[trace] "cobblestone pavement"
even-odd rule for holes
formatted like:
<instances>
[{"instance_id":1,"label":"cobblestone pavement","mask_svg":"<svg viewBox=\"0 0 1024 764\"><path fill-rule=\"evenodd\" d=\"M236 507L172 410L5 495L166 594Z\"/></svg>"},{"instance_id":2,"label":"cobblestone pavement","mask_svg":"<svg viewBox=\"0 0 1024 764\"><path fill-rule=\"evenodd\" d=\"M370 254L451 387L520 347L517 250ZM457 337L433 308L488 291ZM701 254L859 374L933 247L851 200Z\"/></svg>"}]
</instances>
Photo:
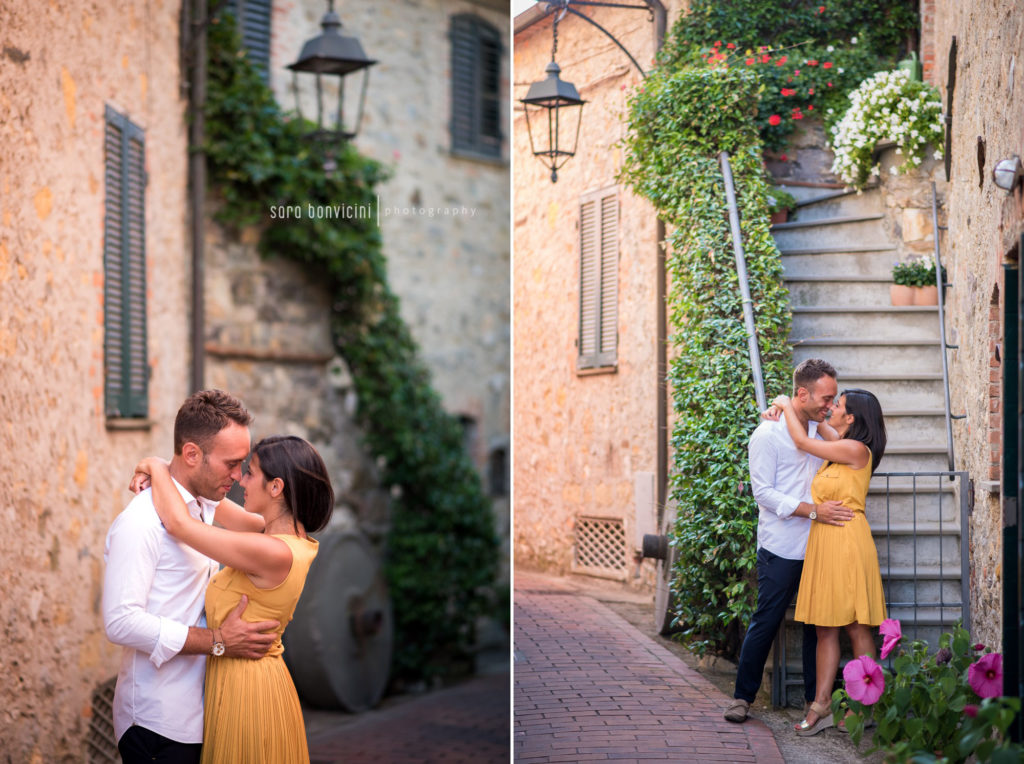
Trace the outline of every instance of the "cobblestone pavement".
<instances>
[{"instance_id":1,"label":"cobblestone pavement","mask_svg":"<svg viewBox=\"0 0 1024 764\"><path fill-rule=\"evenodd\" d=\"M518 763L665 760L680 762L713 762L783 764L783 757L769 728L754 718L739 726L722 720L722 711L728 704L728 697L684 662L594 598L562 587L551 578L516 570L514 600L514 708L513 731L514 759Z\"/></svg>"},{"instance_id":2,"label":"cobblestone pavement","mask_svg":"<svg viewBox=\"0 0 1024 764\"><path fill-rule=\"evenodd\" d=\"M419 695L390 699L380 708L355 715L314 711L305 712L311 764L358 764L362 762L385 764L508 764L510 757L510 700L509 673L502 673L476 677L459 685Z\"/></svg>"}]
</instances>

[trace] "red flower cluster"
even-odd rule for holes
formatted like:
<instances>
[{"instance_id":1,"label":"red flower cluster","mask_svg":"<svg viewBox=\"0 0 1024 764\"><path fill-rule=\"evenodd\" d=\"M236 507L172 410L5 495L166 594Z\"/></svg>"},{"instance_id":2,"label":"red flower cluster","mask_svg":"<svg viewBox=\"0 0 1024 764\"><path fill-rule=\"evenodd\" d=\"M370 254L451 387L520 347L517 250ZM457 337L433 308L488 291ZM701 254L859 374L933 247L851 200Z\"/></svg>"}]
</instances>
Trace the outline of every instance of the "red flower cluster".
<instances>
[{"instance_id":1,"label":"red flower cluster","mask_svg":"<svg viewBox=\"0 0 1024 764\"><path fill-rule=\"evenodd\" d=\"M832 62L826 62L821 65L825 69L829 69L833 66Z\"/></svg>"},{"instance_id":2,"label":"red flower cluster","mask_svg":"<svg viewBox=\"0 0 1024 764\"><path fill-rule=\"evenodd\" d=\"M787 60L787 56L781 56L776 62L776 66L781 66L785 64Z\"/></svg>"},{"instance_id":3,"label":"red flower cluster","mask_svg":"<svg viewBox=\"0 0 1024 764\"><path fill-rule=\"evenodd\" d=\"M777 125L781 123L781 117L776 114L772 114L768 120L769 124L773 126Z\"/></svg>"},{"instance_id":4,"label":"red flower cluster","mask_svg":"<svg viewBox=\"0 0 1024 764\"><path fill-rule=\"evenodd\" d=\"M791 96L796 94L796 90L788 88L781 88L781 96L786 97Z\"/></svg>"}]
</instances>

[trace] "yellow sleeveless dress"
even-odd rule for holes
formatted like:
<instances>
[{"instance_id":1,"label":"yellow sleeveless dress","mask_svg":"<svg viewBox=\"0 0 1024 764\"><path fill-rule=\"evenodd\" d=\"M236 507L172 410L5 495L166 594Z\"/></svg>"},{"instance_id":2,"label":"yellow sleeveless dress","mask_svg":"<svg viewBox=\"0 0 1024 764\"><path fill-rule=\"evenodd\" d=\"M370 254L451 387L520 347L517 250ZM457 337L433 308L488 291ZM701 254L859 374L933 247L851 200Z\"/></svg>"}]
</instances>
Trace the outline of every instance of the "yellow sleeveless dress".
<instances>
[{"instance_id":1,"label":"yellow sleeveless dress","mask_svg":"<svg viewBox=\"0 0 1024 764\"><path fill-rule=\"evenodd\" d=\"M794 620L819 626L844 626L854 622L877 627L886 617L885 598L881 580L877 551L864 510L871 473L872 456L864 468L856 470L847 465L828 463L822 465L812 482L811 493L815 504L836 499L854 511L854 518L840 527L817 522L812 522L796 604Z\"/></svg>"},{"instance_id":2,"label":"yellow sleeveless dress","mask_svg":"<svg viewBox=\"0 0 1024 764\"><path fill-rule=\"evenodd\" d=\"M258 589L245 573L226 566L212 578L206 593L207 623L212 628L218 628L245 593L250 599L243 617L246 621L280 620L277 638L265 658L255 660L220 657L207 659L202 764L255 764L262 761L280 764L309 764L309 757L301 708L293 682L282 657L283 649L280 637L293 614L302 591L309 568L318 551L317 540L274 534L289 546L293 555L292 565L286 580L272 589Z\"/></svg>"}]
</instances>

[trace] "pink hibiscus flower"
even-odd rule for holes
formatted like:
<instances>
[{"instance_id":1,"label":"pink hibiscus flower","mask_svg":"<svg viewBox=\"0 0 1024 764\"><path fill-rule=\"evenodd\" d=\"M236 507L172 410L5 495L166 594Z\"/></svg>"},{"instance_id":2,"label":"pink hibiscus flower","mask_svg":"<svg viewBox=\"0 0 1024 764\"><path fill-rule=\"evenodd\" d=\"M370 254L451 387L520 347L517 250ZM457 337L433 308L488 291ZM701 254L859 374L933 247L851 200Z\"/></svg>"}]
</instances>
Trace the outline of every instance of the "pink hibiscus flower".
<instances>
[{"instance_id":1,"label":"pink hibiscus flower","mask_svg":"<svg viewBox=\"0 0 1024 764\"><path fill-rule=\"evenodd\" d=\"M1002 655L998 653L990 653L985 655L969 667L968 674L968 680L971 687L979 697L985 698L1002 696L1003 684Z\"/></svg>"},{"instance_id":2,"label":"pink hibiscus flower","mask_svg":"<svg viewBox=\"0 0 1024 764\"><path fill-rule=\"evenodd\" d=\"M901 626L899 621L894 619L885 619L879 627L879 632L883 637L883 642L880 655L883 660L887 658L902 637Z\"/></svg>"},{"instance_id":3,"label":"pink hibiscus flower","mask_svg":"<svg viewBox=\"0 0 1024 764\"><path fill-rule=\"evenodd\" d=\"M871 705L878 701L884 690L884 677L881 667L868 656L862 656L848 662L844 668L843 673L847 692L852 699L867 705Z\"/></svg>"}]
</instances>

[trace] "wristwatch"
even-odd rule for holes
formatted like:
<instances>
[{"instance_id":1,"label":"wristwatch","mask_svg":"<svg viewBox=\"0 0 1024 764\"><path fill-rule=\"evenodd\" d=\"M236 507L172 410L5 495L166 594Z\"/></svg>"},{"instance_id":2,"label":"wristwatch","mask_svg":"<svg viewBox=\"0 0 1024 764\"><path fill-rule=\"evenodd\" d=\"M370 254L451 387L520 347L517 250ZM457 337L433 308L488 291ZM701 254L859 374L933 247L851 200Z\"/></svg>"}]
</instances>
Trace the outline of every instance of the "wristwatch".
<instances>
[{"instance_id":1,"label":"wristwatch","mask_svg":"<svg viewBox=\"0 0 1024 764\"><path fill-rule=\"evenodd\" d=\"M813 521L817 519L817 513L815 509L812 509L809 514L808 518Z\"/></svg>"},{"instance_id":2,"label":"wristwatch","mask_svg":"<svg viewBox=\"0 0 1024 764\"><path fill-rule=\"evenodd\" d=\"M225 652L225 645L217 629L213 629L213 642L210 653L213 656L223 656Z\"/></svg>"}]
</instances>

